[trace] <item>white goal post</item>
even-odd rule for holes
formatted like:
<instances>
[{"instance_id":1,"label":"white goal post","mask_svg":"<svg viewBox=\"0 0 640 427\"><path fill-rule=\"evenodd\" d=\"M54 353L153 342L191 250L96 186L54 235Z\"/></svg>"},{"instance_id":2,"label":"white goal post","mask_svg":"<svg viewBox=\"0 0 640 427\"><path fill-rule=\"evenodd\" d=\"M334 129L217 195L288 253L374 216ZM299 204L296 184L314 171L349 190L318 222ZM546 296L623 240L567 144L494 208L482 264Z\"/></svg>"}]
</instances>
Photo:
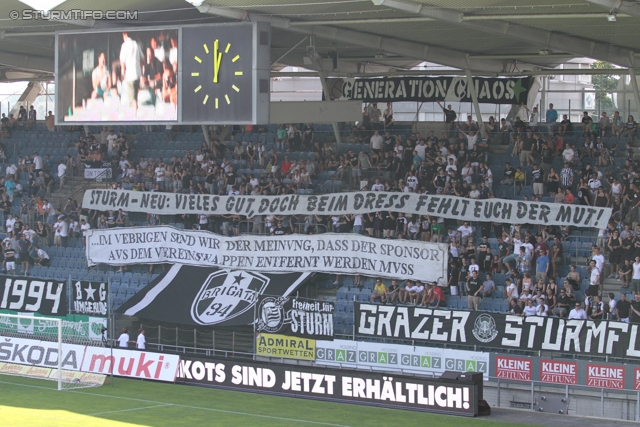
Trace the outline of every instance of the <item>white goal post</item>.
<instances>
[{"instance_id":1,"label":"white goal post","mask_svg":"<svg viewBox=\"0 0 640 427\"><path fill-rule=\"evenodd\" d=\"M83 357L87 346L95 345L95 341L90 340L87 332L91 325L87 322L71 322L61 318L47 317L37 317L27 314L10 314L0 313L0 336L2 340L0 344L0 374L51 380L56 381L58 390L94 387L102 385L105 379L104 375L83 372L82 367Z\"/></svg>"}]
</instances>

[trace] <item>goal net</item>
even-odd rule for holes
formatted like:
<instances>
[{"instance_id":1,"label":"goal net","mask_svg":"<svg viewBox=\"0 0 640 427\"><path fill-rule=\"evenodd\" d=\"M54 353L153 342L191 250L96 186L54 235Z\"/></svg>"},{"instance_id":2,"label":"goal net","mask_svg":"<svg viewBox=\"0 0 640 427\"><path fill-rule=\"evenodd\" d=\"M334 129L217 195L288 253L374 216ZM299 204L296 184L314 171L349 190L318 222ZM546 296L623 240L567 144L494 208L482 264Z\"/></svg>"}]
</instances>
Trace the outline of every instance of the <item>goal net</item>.
<instances>
[{"instance_id":1,"label":"goal net","mask_svg":"<svg viewBox=\"0 0 640 427\"><path fill-rule=\"evenodd\" d=\"M84 356L87 346L101 345L100 341L92 340L91 328L101 329L102 325L97 326L85 321L71 321L59 318L41 317L25 314L8 314L0 313L0 374L36 378L56 381L59 390L101 386L105 380L105 375L84 372L82 366Z\"/></svg>"}]
</instances>

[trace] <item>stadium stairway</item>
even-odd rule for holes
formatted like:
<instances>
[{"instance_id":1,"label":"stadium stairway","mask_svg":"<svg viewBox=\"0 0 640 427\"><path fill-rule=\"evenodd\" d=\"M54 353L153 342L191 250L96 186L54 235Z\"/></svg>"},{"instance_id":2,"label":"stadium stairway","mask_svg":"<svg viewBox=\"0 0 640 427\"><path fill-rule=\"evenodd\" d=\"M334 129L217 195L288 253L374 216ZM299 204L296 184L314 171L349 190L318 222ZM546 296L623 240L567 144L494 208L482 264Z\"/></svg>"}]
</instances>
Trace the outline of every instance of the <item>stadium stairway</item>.
<instances>
[{"instance_id":1,"label":"stadium stairway","mask_svg":"<svg viewBox=\"0 0 640 427\"><path fill-rule=\"evenodd\" d=\"M84 190L95 188L105 188L105 182L85 181L82 177L76 176L71 181L69 178L61 190L57 187L57 183L49 198L49 200L57 210L61 210L68 198L76 199L81 207L84 194Z\"/></svg>"}]
</instances>

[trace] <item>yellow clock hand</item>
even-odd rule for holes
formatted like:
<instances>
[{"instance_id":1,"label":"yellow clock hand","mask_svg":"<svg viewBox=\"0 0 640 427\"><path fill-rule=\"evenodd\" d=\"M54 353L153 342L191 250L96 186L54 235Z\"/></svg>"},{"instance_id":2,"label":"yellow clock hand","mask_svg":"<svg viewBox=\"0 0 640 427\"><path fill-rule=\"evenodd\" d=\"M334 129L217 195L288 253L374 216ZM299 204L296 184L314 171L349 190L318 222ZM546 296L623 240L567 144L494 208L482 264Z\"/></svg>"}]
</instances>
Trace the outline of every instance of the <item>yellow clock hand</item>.
<instances>
[{"instance_id":1,"label":"yellow clock hand","mask_svg":"<svg viewBox=\"0 0 640 427\"><path fill-rule=\"evenodd\" d=\"M214 45L213 59L214 61L214 72L213 81L214 83L218 83L218 76L222 57L223 53L218 51L219 44L219 40L215 40Z\"/></svg>"}]
</instances>

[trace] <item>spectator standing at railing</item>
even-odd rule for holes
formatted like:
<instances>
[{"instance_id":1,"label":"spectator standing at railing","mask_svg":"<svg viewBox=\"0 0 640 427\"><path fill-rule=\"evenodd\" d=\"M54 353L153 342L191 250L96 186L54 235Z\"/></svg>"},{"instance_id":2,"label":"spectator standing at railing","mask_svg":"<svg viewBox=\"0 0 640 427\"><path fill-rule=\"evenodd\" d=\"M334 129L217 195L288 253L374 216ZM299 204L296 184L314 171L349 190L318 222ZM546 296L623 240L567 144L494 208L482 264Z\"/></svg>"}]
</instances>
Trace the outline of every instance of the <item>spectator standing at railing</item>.
<instances>
[{"instance_id":1,"label":"spectator standing at railing","mask_svg":"<svg viewBox=\"0 0 640 427\"><path fill-rule=\"evenodd\" d=\"M552 135L555 131L556 123L557 125L558 114L557 110L554 109L554 105L550 102L549 107L549 108L546 112L546 122L548 126L548 131L549 135Z\"/></svg>"},{"instance_id":2,"label":"spectator standing at railing","mask_svg":"<svg viewBox=\"0 0 640 427\"><path fill-rule=\"evenodd\" d=\"M6 242L4 245L4 253L5 269L8 274L16 274L16 251L13 246L12 242Z\"/></svg>"},{"instance_id":3,"label":"spectator standing at railing","mask_svg":"<svg viewBox=\"0 0 640 427\"><path fill-rule=\"evenodd\" d=\"M622 119L620 115L619 111L615 111L614 114L610 119L612 136L620 137L620 133L623 128L622 123Z\"/></svg>"},{"instance_id":4,"label":"spectator standing at railing","mask_svg":"<svg viewBox=\"0 0 640 427\"><path fill-rule=\"evenodd\" d=\"M59 187L60 189L64 186L65 182L66 170L67 172L67 167L64 160L63 161L62 159L57 167L57 174L59 182Z\"/></svg>"},{"instance_id":5,"label":"spectator standing at railing","mask_svg":"<svg viewBox=\"0 0 640 427\"><path fill-rule=\"evenodd\" d=\"M627 122L623 126L623 130L620 136L629 138L629 146L634 145L637 137L637 124L634 119L633 115L629 115Z\"/></svg>"}]
</instances>

